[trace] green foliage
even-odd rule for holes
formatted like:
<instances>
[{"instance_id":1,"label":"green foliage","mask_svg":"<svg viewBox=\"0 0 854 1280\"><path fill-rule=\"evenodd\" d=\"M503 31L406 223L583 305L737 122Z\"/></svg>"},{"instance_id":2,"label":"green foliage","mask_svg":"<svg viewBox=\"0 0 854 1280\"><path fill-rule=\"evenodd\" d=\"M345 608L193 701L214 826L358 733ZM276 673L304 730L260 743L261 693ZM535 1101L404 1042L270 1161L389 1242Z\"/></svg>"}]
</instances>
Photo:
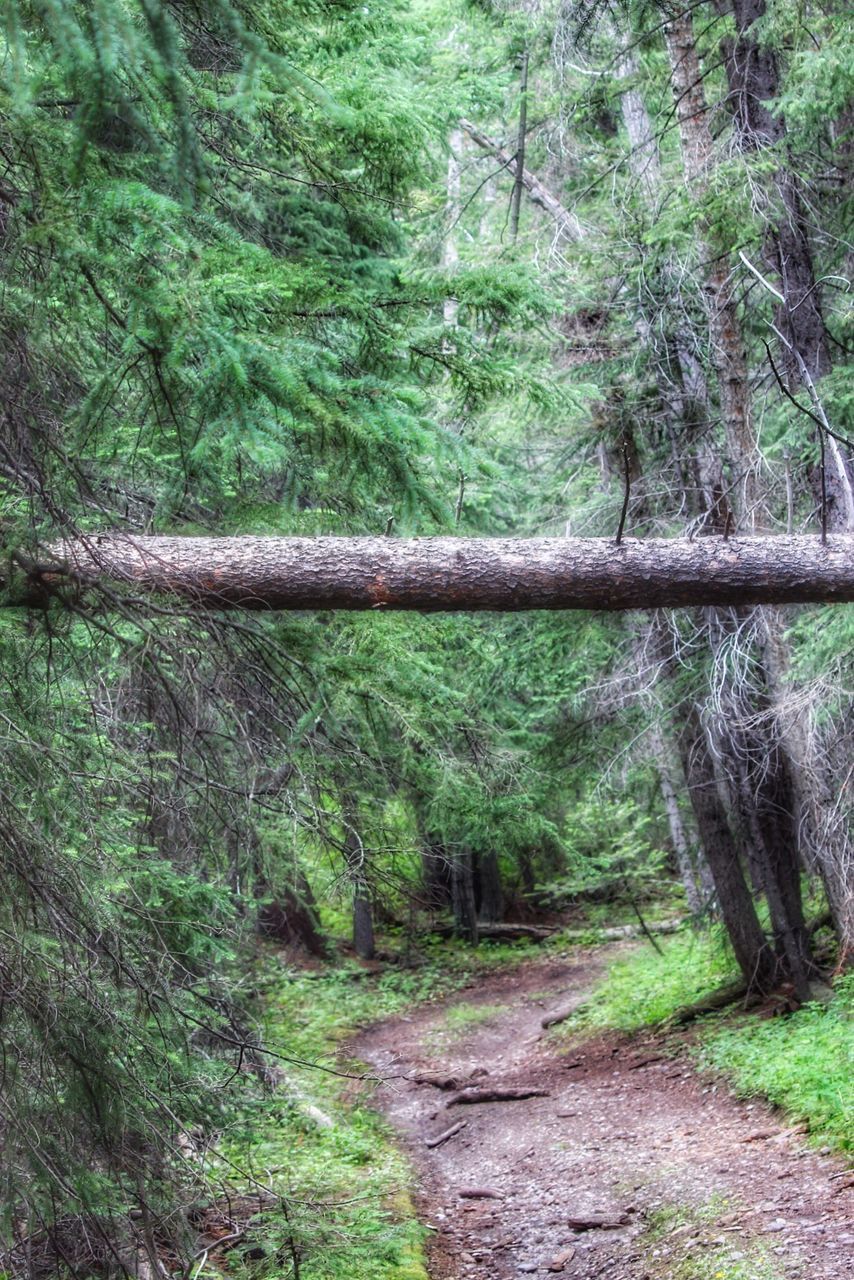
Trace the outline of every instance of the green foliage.
<instances>
[{"instance_id":1,"label":"green foliage","mask_svg":"<svg viewBox=\"0 0 854 1280\"><path fill-rule=\"evenodd\" d=\"M647 6L621 8L599 24L599 5L525 10L461 1L243 0L14 0L5 6L0 81L0 526L4 551L20 560L73 533L382 533L524 534L614 534L622 500L623 442L638 454L628 519L631 533L696 527L695 464L715 454L718 417L699 232L760 256L781 155L733 148L726 113L714 107L719 152L701 201L685 185L658 19ZM670 879L656 763L643 757L649 722L664 702L635 668L636 631L608 617L196 616L93 588L43 614L0 615L4 718L0 727L0 1019L6 1051L3 1193L7 1227L66 1222L73 1236L151 1254L146 1214L185 1270L198 1256L186 1211L270 1167L283 1197L260 1258L233 1258L236 1273L336 1275L376 1280L420 1274L419 1237L403 1201L408 1175L376 1121L309 1062L332 1066L338 1043L354 1026L456 988L490 965L527 955L526 947L465 949L419 932L451 907L450 867L497 865L512 910L604 896L588 919L610 923ZM842 349L851 323L839 288L845 207L833 184L844 146L843 26L820 16L808 38L788 2L773 7L761 28L785 52L783 110L811 215L828 322ZM431 962L367 979L348 969L282 984L256 972L258 908L301 908L344 937L357 879L388 939ZM641 949L612 969L601 1005L576 1025L646 1026L731 972L714 932ZM448 133L468 114L509 146L519 105L517 56L530 52L528 164L579 217L583 234L571 244L526 200L516 243L507 236L508 167L464 141L458 196L448 184ZM844 723L852 643L845 612L813 609L793 623L791 687L824 733ZM782 452L792 452L798 520L814 518L803 470L815 462L815 441L802 416L773 389L763 424L772 520L785 519ZM629 75L654 114L662 185L652 201L629 162L622 110L624 36L636 62ZM708 666L694 620L680 622L679 696L701 697ZM697 38L710 99L726 96L718 45L730 19L710 13ZM745 344L757 388L773 302L745 308ZM841 365L819 388L834 425L850 435L851 392ZM682 413L686 344L711 396ZM268 1096L261 1035L283 1058L290 1083ZM438 864L438 900L427 901L423 870ZM275 1011L255 1028L257 985ZM331 1129L313 1122L305 1100L333 1114ZM71 1269L94 1274L100 1260L83 1257ZM489 1011L458 1006L459 1025Z\"/></svg>"},{"instance_id":2,"label":"green foliage","mask_svg":"<svg viewBox=\"0 0 854 1280\"><path fill-rule=\"evenodd\" d=\"M647 942L633 946L628 954L612 962L602 983L593 996L563 1027L570 1034L599 1030L614 1029L628 1032L663 1023L678 1009L694 1002L737 977L737 970L719 929L709 929L702 932L686 931L671 937L658 938L661 955Z\"/></svg>"},{"instance_id":3,"label":"green foliage","mask_svg":"<svg viewBox=\"0 0 854 1280\"><path fill-rule=\"evenodd\" d=\"M850 977L838 980L833 1002L808 1004L790 1015L759 1023L755 1018L728 1019L704 1030L698 1058L703 1065L723 1072L740 1097L764 1096L793 1118L806 1123L813 1139L846 1152L854 1149L854 982Z\"/></svg>"},{"instance_id":4,"label":"green foliage","mask_svg":"<svg viewBox=\"0 0 854 1280\"><path fill-rule=\"evenodd\" d=\"M644 895L663 878L665 853L651 846L649 839L650 816L642 813L632 798L595 793L586 797L566 814L563 839L568 867L567 874L552 881L548 890L558 898L598 890L606 893L609 888L617 897L625 893Z\"/></svg>"}]
</instances>

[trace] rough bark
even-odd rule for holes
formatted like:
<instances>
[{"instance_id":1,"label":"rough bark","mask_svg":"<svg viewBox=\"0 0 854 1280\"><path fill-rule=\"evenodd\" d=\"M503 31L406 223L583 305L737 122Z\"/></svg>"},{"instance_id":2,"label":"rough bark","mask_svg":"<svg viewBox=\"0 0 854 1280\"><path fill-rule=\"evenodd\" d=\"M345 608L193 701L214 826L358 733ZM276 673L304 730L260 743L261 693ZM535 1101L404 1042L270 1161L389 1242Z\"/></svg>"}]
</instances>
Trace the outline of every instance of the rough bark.
<instances>
[{"instance_id":1,"label":"rough bark","mask_svg":"<svg viewBox=\"0 0 854 1280\"><path fill-rule=\"evenodd\" d=\"M772 221L765 247L765 259L779 275L785 299L778 312L779 325L792 344L791 349L784 348L782 353L793 387L801 383L801 373L794 353L799 352L812 379L817 379L830 369L830 354L822 312L820 288L817 284L798 177L789 164L782 164L773 177L780 202L779 217L769 210ZM743 151L759 150L783 143L786 133L784 117L772 107L780 94L780 68L774 48L757 40L752 27L766 13L766 0L718 0L719 10L732 12L736 29L736 38L728 37L722 44L736 141Z\"/></svg>"},{"instance_id":2,"label":"rough bark","mask_svg":"<svg viewBox=\"0 0 854 1280\"><path fill-rule=\"evenodd\" d=\"M783 115L773 107L781 92L780 66L775 50L756 37L754 27L766 12L766 0L718 0L718 9L732 13L737 34L722 43L736 143L745 152L775 147L781 161L773 176L773 189L765 214L768 224L762 251L766 266L780 282L779 304L775 312L775 324L781 336L780 355L792 390L804 385L815 399L815 383L831 368L830 346L822 310L821 283L816 277L800 179L785 146L786 127ZM825 483L828 527L838 531L854 529L854 458L831 436L826 437ZM812 467L809 476L817 503L821 501L822 485L821 468Z\"/></svg>"},{"instance_id":3,"label":"rough bark","mask_svg":"<svg viewBox=\"0 0 854 1280\"><path fill-rule=\"evenodd\" d=\"M713 731L728 775L726 779L738 823L742 846L750 865L755 891L766 896L777 953L800 999L809 999L809 984L814 975L802 904L799 828L799 803L794 778L795 771L786 742L779 731L769 694L770 682L764 651L767 618L741 611L708 610L709 638L720 672L717 680L720 704ZM730 642L750 644L751 631L755 629L757 653L749 682L736 671L725 650Z\"/></svg>"},{"instance_id":4,"label":"rough bark","mask_svg":"<svg viewBox=\"0 0 854 1280\"><path fill-rule=\"evenodd\" d=\"M725 809L718 793L714 764L696 706L688 705L683 710L679 747L696 822L714 882L721 913L735 956L749 989L764 992L771 991L777 979L777 966L773 951L764 935L744 873Z\"/></svg>"},{"instance_id":5,"label":"rough bark","mask_svg":"<svg viewBox=\"0 0 854 1280\"><path fill-rule=\"evenodd\" d=\"M201 607L259 610L332 609L365 610L374 608L443 611L558 609L628 610L691 605L854 601L854 539L844 534L830 537L825 547L818 537L663 539L624 539L618 547L611 539L541 538L535 539L395 538L153 537L127 535L84 538L49 547L43 564L31 567L24 580L10 583L5 604L44 604L52 595L92 586L174 595Z\"/></svg>"}]
</instances>

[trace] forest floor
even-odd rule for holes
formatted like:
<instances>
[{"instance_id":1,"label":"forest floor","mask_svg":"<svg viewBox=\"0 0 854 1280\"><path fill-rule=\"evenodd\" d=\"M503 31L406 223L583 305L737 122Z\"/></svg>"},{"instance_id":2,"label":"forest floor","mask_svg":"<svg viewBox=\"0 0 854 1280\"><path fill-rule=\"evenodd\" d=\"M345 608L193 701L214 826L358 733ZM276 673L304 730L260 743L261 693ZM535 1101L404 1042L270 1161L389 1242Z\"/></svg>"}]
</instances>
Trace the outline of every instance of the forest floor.
<instances>
[{"instance_id":1,"label":"forest floor","mask_svg":"<svg viewBox=\"0 0 854 1280\"><path fill-rule=\"evenodd\" d=\"M587 996L602 973L602 953L582 953L574 960L545 959L492 973L466 992L365 1029L349 1048L378 1075L373 1101L397 1132L415 1170L417 1211L428 1230L429 1271L433 1280L505 1280L517 1276L563 1274L570 1280L778 1280L840 1280L854 1274L854 1179L842 1162L807 1146L801 1134L763 1104L737 1102L721 1084L697 1071L685 1050L687 1037L609 1035L570 1045L541 1026L545 1016ZM544 1089L543 1097L469 1105L454 1104L455 1087ZM466 1126L436 1148L425 1143L460 1121Z\"/></svg>"}]
</instances>

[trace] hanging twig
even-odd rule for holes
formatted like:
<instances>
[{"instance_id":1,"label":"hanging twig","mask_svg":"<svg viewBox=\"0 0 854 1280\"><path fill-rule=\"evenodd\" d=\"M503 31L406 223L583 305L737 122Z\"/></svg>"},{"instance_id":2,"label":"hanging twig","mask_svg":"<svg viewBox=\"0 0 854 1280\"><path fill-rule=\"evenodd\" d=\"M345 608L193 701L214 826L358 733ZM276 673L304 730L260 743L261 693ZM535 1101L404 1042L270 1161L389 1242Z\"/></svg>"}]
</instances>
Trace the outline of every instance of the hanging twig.
<instances>
[{"instance_id":1,"label":"hanging twig","mask_svg":"<svg viewBox=\"0 0 854 1280\"><path fill-rule=\"evenodd\" d=\"M808 416L817 425L820 450L821 512L821 541L824 546L827 541L827 499L826 476L825 439L826 426L817 415L801 403L787 388L776 366L768 343L763 340L770 365L777 384L784 395L792 404Z\"/></svg>"},{"instance_id":2,"label":"hanging twig","mask_svg":"<svg viewBox=\"0 0 854 1280\"><path fill-rule=\"evenodd\" d=\"M519 125L516 156L516 171L511 203L510 226L511 239L515 242L518 234L525 158L525 147L527 127L527 92L528 70L528 50L524 48L521 58Z\"/></svg>"},{"instance_id":3,"label":"hanging twig","mask_svg":"<svg viewBox=\"0 0 854 1280\"><path fill-rule=\"evenodd\" d=\"M455 524L459 525L461 517L465 493L465 485L467 477L460 467L458 475L459 481L459 488L455 511Z\"/></svg>"},{"instance_id":4,"label":"hanging twig","mask_svg":"<svg viewBox=\"0 0 854 1280\"><path fill-rule=\"evenodd\" d=\"M793 485L791 465L791 460L789 452L785 450L784 457L787 512L787 535L793 534L794 512L794 506Z\"/></svg>"},{"instance_id":5,"label":"hanging twig","mask_svg":"<svg viewBox=\"0 0 854 1280\"><path fill-rule=\"evenodd\" d=\"M616 545L620 545L622 538L630 500L631 482L630 461L628 443L624 440L622 444L622 454L624 466L624 496L620 518L615 540Z\"/></svg>"}]
</instances>

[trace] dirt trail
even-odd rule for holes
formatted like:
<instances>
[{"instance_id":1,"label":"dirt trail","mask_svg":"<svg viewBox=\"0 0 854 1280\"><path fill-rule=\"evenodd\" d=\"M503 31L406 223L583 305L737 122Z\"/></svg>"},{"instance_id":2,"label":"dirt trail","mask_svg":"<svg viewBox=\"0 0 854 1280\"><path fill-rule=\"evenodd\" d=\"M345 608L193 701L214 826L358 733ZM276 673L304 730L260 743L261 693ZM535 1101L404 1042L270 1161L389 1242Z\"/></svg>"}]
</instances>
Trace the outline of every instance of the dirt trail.
<instances>
[{"instance_id":1,"label":"dirt trail","mask_svg":"<svg viewBox=\"0 0 854 1280\"><path fill-rule=\"evenodd\" d=\"M735 1256L723 1274L759 1280L770 1274L807 1280L841 1280L854 1275L854 1187L841 1162L813 1152L768 1107L739 1103L691 1069L687 1059L666 1057L655 1040L603 1039L569 1052L541 1029L542 1017L588 992L602 963L588 954L575 960L537 962L489 977L452 999L366 1030L352 1048L386 1080L376 1088L375 1102L398 1131L417 1169L419 1216L431 1228L430 1273L434 1280L506 1280L520 1276L564 1274L571 1280L642 1280L676 1276L684 1258ZM531 1087L548 1090L548 1095L518 1101L446 1106L454 1093L416 1079L432 1074L483 1087ZM424 1143L460 1120L467 1125L446 1142L430 1150ZM576 1231L569 1220L598 1217L619 1225ZM755 1261L756 1251L765 1252L771 1272ZM468 1198L461 1192L492 1192L491 1198ZM660 1236L652 1241L648 1226L658 1219ZM688 1211L681 1220L667 1213L678 1206Z\"/></svg>"}]
</instances>

